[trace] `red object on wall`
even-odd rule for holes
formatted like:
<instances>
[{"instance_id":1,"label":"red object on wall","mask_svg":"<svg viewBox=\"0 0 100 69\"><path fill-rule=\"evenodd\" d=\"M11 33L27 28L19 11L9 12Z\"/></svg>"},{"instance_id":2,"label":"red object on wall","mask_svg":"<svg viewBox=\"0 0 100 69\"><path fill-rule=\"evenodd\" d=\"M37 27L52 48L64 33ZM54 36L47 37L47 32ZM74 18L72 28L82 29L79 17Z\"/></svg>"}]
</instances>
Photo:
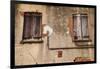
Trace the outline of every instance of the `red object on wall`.
<instances>
[{"instance_id":1,"label":"red object on wall","mask_svg":"<svg viewBox=\"0 0 100 69\"><path fill-rule=\"evenodd\" d=\"M62 57L62 51L58 51L58 58Z\"/></svg>"}]
</instances>

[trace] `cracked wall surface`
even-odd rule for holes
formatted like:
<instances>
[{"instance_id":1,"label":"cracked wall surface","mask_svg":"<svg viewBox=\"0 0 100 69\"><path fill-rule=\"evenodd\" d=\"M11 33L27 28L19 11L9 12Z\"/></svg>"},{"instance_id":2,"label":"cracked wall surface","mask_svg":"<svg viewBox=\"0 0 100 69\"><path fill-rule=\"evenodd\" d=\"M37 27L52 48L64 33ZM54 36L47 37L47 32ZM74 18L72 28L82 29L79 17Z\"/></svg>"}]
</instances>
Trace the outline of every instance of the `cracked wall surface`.
<instances>
[{"instance_id":1,"label":"cracked wall surface","mask_svg":"<svg viewBox=\"0 0 100 69\"><path fill-rule=\"evenodd\" d=\"M72 14L77 13L77 10L73 7L54 6L41 5L27 4L17 4L16 6L15 23L15 64L18 65L28 65L41 64L56 63L73 62L76 56L77 57L83 56L88 57L92 59L94 59L94 48L80 49L65 49L53 50L49 50L47 44L47 37L41 38L43 39L43 43L39 43L35 44L34 43L28 44L22 44L20 43L22 39L23 30L24 18L22 14L24 12L35 12L37 11L42 13L42 24L46 24L53 28L53 33L50 37L50 43L49 47L52 48L60 48L73 47L77 47L72 41L71 32L72 32L69 27L71 26L72 20ZM89 17L88 23L89 25L89 33L90 37L92 40L93 43L94 41L94 14L94 9L90 8L81 8L79 12L83 13L87 13ZM62 57L60 58L58 58L58 51L62 51ZM69 32L69 33L66 32L70 31Z\"/></svg>"}]
</instances>

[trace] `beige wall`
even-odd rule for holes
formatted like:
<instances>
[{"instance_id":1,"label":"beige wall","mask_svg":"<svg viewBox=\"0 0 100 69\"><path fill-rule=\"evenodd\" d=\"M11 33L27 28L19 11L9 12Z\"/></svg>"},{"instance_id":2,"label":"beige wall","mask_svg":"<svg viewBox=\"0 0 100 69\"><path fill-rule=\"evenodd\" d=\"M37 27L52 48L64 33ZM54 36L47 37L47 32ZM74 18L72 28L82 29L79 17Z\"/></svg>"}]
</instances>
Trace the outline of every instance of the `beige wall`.
<instances>
[{"instance_id":1,"label":"beige wall","mask_svg":"<svg viewBox=\"0 0 100 69\"><path fill-rule=\"evenodd\" d=\"M51 26L52 28L53 26L53 22L54 24L53 20L52 15L53 17L52 13L55 11L51 11L51 13L47 13L49 12L48 9L50 7L48 7L44 5L36 5L30 4L32 5L24 4L18 4L20 5L16 5L16 10L15 25L15 64L17 65L21 65L36 64L54 63L65 62L73 62L73 61L75 58L76 57L84 56L92 58L94 58L94 55L93 48L81 49L65 49L53 50L49 50L46 44L47 44L47 39L46 37L44 38L43 39L44 42L39 44L38 43L36 44L37 43L33 44L35 43L30 44L26 43L28 44L22 44L20 43L22 39L23 27L23 22L24 24L23 19L24 19L23 15L23 12L29 11L31 12L35 12L37 11L42 13L42 24L47 24ZM66 39L64 40L63 40L59 38L55 39L54 37L56 37L60 35L58 34L54 34L56 33L55 31L51 37L50 38L50 42L51 40L50 46L51 48L56 47L78 47L72 42L72 38L69 32L69 34L68 34ZM95 19L92 17L95 16L91 13L93 13L90 9L91 14L89 16L90 20L89 18L89 23L93 24L93 26L89 26L89 32L92 39L93 41L94 37L93 30L92 28L94 28L94 21L91 20ZM72 9L67 10L69 11L65 10L64 9L66 16L66 21L65 19L66 25L67 28L68 24L69 23L70 23L69 19L71 18L71 14L76 13L71 11ZM66 44L65 46L61 45L63 46L58 46L57 40L61 40ZM60 58L58 58L58 51L62 51L63 53L62 52L62 57ZM50 16L51 14L51 18ZM91 28L92 30L90 30ZM65 41L66 40L68 41Z\"/></svg>"}]
</instances>

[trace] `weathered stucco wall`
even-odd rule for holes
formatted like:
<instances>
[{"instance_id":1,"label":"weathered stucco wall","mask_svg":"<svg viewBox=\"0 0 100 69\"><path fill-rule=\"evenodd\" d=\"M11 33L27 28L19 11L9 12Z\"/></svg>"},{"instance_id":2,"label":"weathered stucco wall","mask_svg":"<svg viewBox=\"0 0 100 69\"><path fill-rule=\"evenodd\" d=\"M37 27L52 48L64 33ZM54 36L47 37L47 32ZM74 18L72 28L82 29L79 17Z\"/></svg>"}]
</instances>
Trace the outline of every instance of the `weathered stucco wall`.
<instances>
[{"instance_id":1,"label":"weathered stucco wall","mask_svg":"<svg viewBox=\"0 0 100 69\"><path fill-rule=\"evenodd\" d=\"M44 45L42 44L33 44L35 43L31 44L20 44L20 43L22 39L23 31L23 27L24 21L23 23L24 19L23 12L36 12L38 9L38 12L41 12L43 16L42 17L42 23L47 23L46 14L45 15L46 10L45 12L45 6L37 5L26 5L22 4L20 5L16 5L16 9L17 7L16 11L16 15L15 30L15 37L16 35L15 40L15 47L16 45L15 50L15 64L18 65L36 64L38 61L38 63L42 63L43 61L42 62L42 57L43 53L42 55L43 50L42 52L41 48L42 50Z\"/></svg>"},{"instance_id":2,"label":"weathered stucco wall","mask_svg":"<svg viewBox=\"0 0 100 69\"><path fill-rule=\"evenodd\" d=\"M36 5L30 4L32 5L26 4L20 4L16 5L16 12L15 16L16 14L15 21L15 63L16 65L20 65L37 64L43 64L50 63L73 62L73 61L75 58L76 57L84 56L86 57L90 57L92 60L94 57L94 53L93 48L81 49L65 49L53 50L49 50L47 46L47 40L46 36L43 40L45 42L37 44L36 43L34 44L35 43L30 44L26 43L28 44L22 44L20 43L22 39L23 31L23 27L24 21L23 23L24 19L23 12L29 11L32 12L41 12L42 14L42 24L47 24L53 28L53 33L50 37L50 46L48 47L53 48L60 48L73 47L77 47L74 43L73 41L72 43L72 38L70 32L68 33L66 32L70 31L69 28L69 24L73 23L72 22L72 14L76 13L77 11L76 12L73 8L69 7L59 7L55 6L57 7L42 5ZM88 10L90 11L84 11L83 9L83 12L86 12L89 16L89 21L88 19L89 27L89 34L91 39L94 40L94 20L93 9ZM59 58L58 55L58 51L62 51L62 57Z\"/></svg>"}]
</instances>

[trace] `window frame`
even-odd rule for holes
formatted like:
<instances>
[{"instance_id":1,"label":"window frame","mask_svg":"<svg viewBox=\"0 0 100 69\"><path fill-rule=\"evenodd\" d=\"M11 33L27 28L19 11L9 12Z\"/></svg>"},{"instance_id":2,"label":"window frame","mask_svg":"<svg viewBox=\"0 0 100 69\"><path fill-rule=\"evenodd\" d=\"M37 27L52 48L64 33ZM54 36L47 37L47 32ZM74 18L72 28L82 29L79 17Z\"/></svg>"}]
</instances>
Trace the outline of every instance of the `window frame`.
<instances>
[{"instance_id":1,"label":"window frame","mask_svg":"<svg viewBox=\"0 0 100 69\"><path fill-rule=\"evenodd\" d=\"M42 13L41 12L24 12L23 19L24 17L23 22L23 28L22 39L21 44L28 43L43 43L42 36ZM30 15L36 16L40 16L40 29L39 27L40 31L41 32L39 32L41 36L38 36L41 38L37 39L39 38L30 38L26 39L24 38L25 34L24 36L25 30L25 17L27 17L26 14L28 13ZM32 29L32 28L31 27L31 29ZM32 37L32 36L31 35L31 37Z\"/></svg>"},{"instance_id":2,"label":"window frame","mask_svg":"<svg viewBox=\"0 0 100 69\"><path fill-rule=\"evenodd\" d=\"M88 14L84 14L80 13L81 14L77 13L78 14L72 14L73 21L73 25L72 23L73 27L72 30L73 34L72 38L73 36L73 41L84 41L84 38L88 38L88 41L90 39L89 35L88 26ZM76 38L75 40L74 28L75 30L74 25L74 16L78 16L76 15L80 15L80 19L81 29L81 38L83 38L79 40ZM82 16L86 16L87 18L87 25L86 23L87 27L86 29L87 33L87 36L83 36L82 32L83 34L82 27ZM77 38L77 35L76 36Z\"/></svg>"}]
</instances>

